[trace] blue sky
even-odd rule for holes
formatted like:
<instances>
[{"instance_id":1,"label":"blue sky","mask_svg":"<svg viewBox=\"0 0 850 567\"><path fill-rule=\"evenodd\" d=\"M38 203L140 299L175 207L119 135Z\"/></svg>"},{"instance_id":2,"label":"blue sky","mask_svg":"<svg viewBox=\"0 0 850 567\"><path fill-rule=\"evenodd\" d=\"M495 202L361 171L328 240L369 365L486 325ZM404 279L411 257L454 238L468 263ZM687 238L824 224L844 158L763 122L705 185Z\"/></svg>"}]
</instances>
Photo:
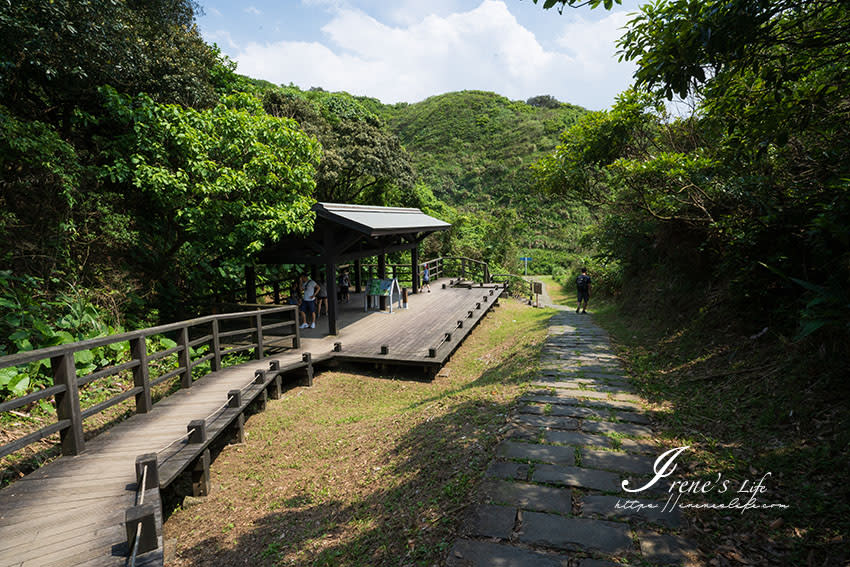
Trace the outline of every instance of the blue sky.
<instances>
[{"instance_id":1,"label":"blue sky","mask_svg":"<svg viewBox=\"0 0 850 567\"><path fill-rule=\"evenodd\" d=\"M633 65L617 61L615 41L621 34L629 13L637 10L639 0L623 0L623 5L611 11L584 9L546 10L529 0L252 0L243 3L220 0L199 0L204 13L197 18L202 35L238 63L238 72L278 84L293 83L303 88L316 87L375 97L387 103L414 102L445 92L468 89L493 91L518 101L543 93L591 109L607 108L630 85Z\"/></svg>"}]
</instances>

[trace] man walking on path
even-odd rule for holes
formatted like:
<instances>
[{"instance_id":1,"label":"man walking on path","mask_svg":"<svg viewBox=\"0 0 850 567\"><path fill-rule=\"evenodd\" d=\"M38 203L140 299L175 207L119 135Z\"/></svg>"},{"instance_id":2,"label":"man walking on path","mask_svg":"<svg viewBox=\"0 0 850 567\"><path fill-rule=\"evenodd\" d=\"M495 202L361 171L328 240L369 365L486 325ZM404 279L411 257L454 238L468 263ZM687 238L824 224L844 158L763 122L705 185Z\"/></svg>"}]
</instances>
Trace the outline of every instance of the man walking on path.
<instances>
[{"instance_id":1,"label":"man walking on path","mask_svg":"<svg viewBox=\"0 0 850 567\"><path fill-rule=\"evenodd\" d=\"M581 273L576 280L578 302L577 304L576 313L583 312L581 313L586 313L587 302L589 301L590 293L591 278L587 274L587 268L582 268Z\"/></svg>"}]
</instances>

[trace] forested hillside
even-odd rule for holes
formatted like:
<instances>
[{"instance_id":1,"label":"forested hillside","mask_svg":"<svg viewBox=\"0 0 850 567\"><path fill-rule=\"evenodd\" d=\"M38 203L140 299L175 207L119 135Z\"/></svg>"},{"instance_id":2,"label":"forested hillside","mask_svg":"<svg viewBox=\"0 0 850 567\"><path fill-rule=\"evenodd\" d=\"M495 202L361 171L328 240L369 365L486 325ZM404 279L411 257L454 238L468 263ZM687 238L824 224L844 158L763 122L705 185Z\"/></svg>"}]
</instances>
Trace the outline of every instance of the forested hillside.
<instances>
[{"instance_id":1,"label":"forested hillside","mask_svg":"<svg viewBox=\"0 0 850 567\"><path fill-rule=\"evenodd\" d=\"M491 260L515 271L519 269L518 256L534 257L533 270L547 273L577 250L580 227L589 221L586 209L575 202L545 196L537 190L530 165L555 148L560 133L587 112L580 107L560 102L546 94L524 101L511 101L494 93L478 91L464 91L431 97L419 103L393 106L385 115L390 126L406 147L420 179L441 199L474 218L487 220L499 235L498 240L483 243L472 242L463 253L476 256L475 251L498 247L506 235L514 249L491 255ZM492 234L494 230L488 228L483 234Z\"/></svg>"},{"instance_id":2,"label":"forested hillside","mask_svg":"<svg viewBox=\"0 0 850 567\"><path fill-rule=\"evenodd\" d=\"M31 0L4 7L0 24L0 101L0 354L59 344L208 311L217 293L242 286L245 267L255 265L254 252L284 235L312 229L311 205L317 200L420 208L453 224L452 230L426 242L422 257L445 254L465 255L491 262L492 272L519 271L519 256L534 255L533 270L549 271L578 247L579 223L588 221L586 209L536 194L529 166L555 147L559 133L585 111L542 95L524 102L476 91L445 94L414 104L385 105L376 99L268 83L236 74L234 64L202 40L195 26L194 4L186 0L117 3L101 0L81 4L68 0L46 3ZM0 395L20 394L51 378L10 369L0 374ZM259 277L292 277L299 266L256 266Z\"/></svg>"}]
</instances>

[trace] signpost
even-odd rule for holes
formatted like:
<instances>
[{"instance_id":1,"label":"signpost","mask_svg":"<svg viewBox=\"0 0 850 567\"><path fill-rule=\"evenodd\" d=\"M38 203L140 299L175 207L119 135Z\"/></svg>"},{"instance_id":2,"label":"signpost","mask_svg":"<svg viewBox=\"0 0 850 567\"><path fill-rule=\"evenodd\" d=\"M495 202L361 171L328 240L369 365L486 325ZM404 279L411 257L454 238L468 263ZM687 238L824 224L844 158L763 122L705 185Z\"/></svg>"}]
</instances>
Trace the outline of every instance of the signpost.
<instances>
[{"instance_id":1,"label":"signpost","mask_svg":"<svg viewBox=\"0 0 850 567\"><path fill-rule=\"evenodd\" d=\"M532 282L533 291L536 297L535 300L535 306L540 307L539 301L539 297L543 290L543 286L542 282L538 282L534 281L536 282Z\"/></svg>"},{"instance_id":2,"label":"signpost","mask_svg":"<svg viewBox=\"0 0 850 567\"><path fill-rule=\"evenodd\" d=\"M368 311L370 307L370 302L372 308L376 308L378 304L378 297L389 297L389 312L392 313L393 309L392 303L395 295L398 302L398 306L402 308L402 298L401 289L397 279L373 279L368 282L365 297L364 295L365 302L364 311Z\"/></svg>"},{"instance_id":3,"label":"signpost","mask_svg":"<svg viewBox=\"0 0 850 567\"><path fill-rule=\"evenodd\" d=\"M528 262L532 260L532 257L521 257L520 260L524 262L524 275L527 275L527 270Z\"/></svg>"}]
</instances>

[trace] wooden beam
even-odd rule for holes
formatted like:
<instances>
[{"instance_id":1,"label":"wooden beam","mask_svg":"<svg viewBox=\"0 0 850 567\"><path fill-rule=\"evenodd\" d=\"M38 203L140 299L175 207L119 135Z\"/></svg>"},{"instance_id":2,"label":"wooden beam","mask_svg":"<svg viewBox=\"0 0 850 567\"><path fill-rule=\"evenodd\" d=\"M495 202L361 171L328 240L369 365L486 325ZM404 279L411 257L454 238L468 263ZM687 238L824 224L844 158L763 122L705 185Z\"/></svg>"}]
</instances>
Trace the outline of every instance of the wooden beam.
<instances>
[{"instance_id":1,"label":"wooden beam","mask_svg":"<svg viewBox=\"0 0 850 567\"><path fill-rule=\"evenodd\" d=\"M412 281L412 293L415 294L419 292L419 274L418 270L419 258L419 254L418 245L414 245L411 251L411 259Z\"/></svg>"},{"instance_id":2,"label":"wooden beam","mask_svg":"<svg viewBox=\"0 0 850 567\"><path fill-rule=\"evenodd\" d=\"M354 264L355 268L354 269L355 272L354 277L355 289L355 293L362 293L362 267L360 259L355 259Z\"/></svg>"},{"instance_id":3,"label":"wooden beam","mask_svg":"<svg viewBox=\"0 0 850 567\"><path fill-rule=\"evenodd\" d=\"M326 266L326 290L328 305L328 327L330 335L338 335L337 318L337 292L336 275L337 265L329 262Z\"/></svg>"},{"instance_id":4,"label":"wooden beam","mask_svg":"<svg viewBox=\"0 0 850 567\"><path fill-rule=\"evenodd\" d=\"M382 279L386 279L386 253L381 253L378 257L378 278ZM387 298L384 296L379 296L379 306L382 311L387 308Z\"/></svg>"}]
</instances>

